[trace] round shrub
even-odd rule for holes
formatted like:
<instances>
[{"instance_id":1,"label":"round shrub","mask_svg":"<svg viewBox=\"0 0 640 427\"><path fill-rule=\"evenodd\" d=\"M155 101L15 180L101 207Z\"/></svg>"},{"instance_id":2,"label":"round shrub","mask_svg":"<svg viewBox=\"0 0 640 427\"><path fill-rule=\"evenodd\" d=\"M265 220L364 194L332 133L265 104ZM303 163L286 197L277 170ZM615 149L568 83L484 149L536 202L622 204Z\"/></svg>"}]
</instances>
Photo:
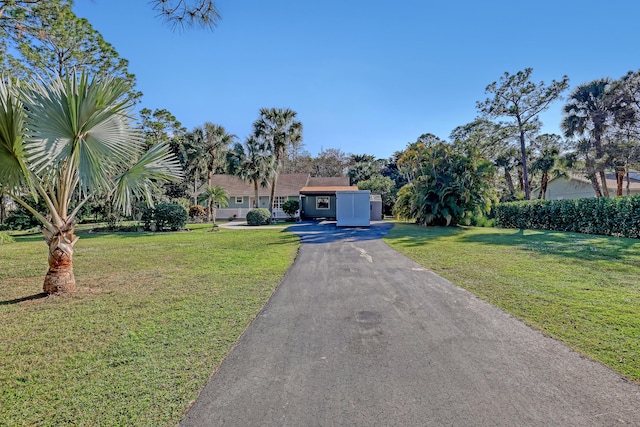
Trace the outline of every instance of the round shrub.
<instances>
[{"instance_id":1,"label":"round shrub","mask_svg":"<svg viewBox=\"0 0 640 427\"><path fill-rule=\"evenodd\" d=\"M145 230L152 230L152 224L155 224L156 231L163 231L167 230L176 231L183 229L187 223L188 217L187 209L178 204L166 203L155 205L155 209L147 208L142 212L141 221L143 222Z\"/></svg>"},{"instance_id":2,"label":"round shrub","mask_svg":"<svg viewBox=\"0 0 640 427\"><path fill-rule=\"evenodd\" d=\"M271 216L269 210L265 208L257 208L249 211L246 216L247 224L253 226L270 224L271 220Z\"/></svg>"},{"instance_id":3,"label":"round shrub","mask_svg":"<svg viewBox=\"0 0 640 427\"><path fill-rule=\"evenodd\" d=\"M170 203L165 203L156 205L154 217L156 224L157 230L160 231L167 229L167 228L173 231L184 229L188 219L188 212L184 207L178 204Z\"/></svg>"},{"instance_id":4,"label":"round shrub","mask_svg":"<svg viewBox=\"0 0 640 427\"><path fill-rule=\"evenodd\" d=\"M297 211L298 213L299 207L299 202L296 200L291 199L286 201L282 204L282 209L285 213L291 219L295 218Z\"/></svg>"}]
</instances>

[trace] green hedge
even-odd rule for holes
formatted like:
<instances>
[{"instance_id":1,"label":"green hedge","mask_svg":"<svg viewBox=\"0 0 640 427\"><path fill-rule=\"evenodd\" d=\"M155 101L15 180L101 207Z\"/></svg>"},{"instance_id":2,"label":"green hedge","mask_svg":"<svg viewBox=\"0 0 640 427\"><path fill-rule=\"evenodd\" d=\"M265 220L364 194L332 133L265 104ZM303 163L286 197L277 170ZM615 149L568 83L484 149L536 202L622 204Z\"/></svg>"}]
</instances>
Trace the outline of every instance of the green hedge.
<instances>
[{"instance_id":1,"label":"green hedge","mask_svg":"<svg viewBox=\"0 0 640 427\"><path fill-rule=\"evenodd\" d=\"M504 228L519 228L552 230L636 238L640 237L640 196L624 196L613 198L589 198L566 200L538 200L502 203L495 207L496 226Z\"/></svg>"}]
</instances>

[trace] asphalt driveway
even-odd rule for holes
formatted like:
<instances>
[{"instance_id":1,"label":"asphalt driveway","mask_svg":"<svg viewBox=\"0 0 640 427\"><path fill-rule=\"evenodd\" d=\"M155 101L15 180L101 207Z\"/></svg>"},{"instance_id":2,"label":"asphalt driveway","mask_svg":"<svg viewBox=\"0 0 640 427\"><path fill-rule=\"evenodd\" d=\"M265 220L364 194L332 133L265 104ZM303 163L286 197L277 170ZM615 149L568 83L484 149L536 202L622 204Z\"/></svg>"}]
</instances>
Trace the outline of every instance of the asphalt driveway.
<instances>
[{"instance_id":1,"label":"asphalt driveway","mask_svg":"<svg viewBox=\"0 0 640 427\"><path fill-rule=\"evenodd\" d=\"M591 361L456 286L391 249L381 239L391 225L377 222L369 228L336 228L334 223L303 223L290 228L304 240L297 259L265 307L212 378L180 425L185 426L580 426L640 425L640 387L597 363Z\"/></svg>"}]
</instances>

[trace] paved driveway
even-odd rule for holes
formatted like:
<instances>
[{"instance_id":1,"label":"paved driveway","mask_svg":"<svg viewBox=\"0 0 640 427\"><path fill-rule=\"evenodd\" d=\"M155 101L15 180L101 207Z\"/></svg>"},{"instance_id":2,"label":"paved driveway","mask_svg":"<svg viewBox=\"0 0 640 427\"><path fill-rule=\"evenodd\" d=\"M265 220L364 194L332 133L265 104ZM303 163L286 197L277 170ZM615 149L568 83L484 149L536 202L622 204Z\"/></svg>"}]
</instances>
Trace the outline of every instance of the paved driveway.
<instances>
[{"instance_id":1,"label":"paved driveway","mask_svg":"<svg viewBox=\"0 0 640 427\"><path fill-rule=\"evenodd\" d=\"M391 225L378 222L368 229L337 229L334 224L302 224L290 228L304 239L298 258L264 309L247 330L183 420L181 426L573 426L640 425L640 387L536 331L394 251L380 239Z\"/></svg>"}]
</instances>

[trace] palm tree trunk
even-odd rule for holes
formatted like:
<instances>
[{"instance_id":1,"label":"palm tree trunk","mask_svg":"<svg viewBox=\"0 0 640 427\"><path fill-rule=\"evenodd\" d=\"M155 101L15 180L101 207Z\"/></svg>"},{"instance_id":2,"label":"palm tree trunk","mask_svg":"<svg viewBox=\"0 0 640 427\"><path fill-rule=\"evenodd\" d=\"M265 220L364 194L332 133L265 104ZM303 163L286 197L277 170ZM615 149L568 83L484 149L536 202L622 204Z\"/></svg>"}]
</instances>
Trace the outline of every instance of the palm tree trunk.
<instances>
[{"instance_id":1,"label":"palm tree trunk","mask_svg":"<svg viewBox=\"0 0 640 427\"><path fill-rule=\"evenodd\" d=\"M515 194L515 190L512 177L510 171L505 170L505 178L508 190L509 190L511 196L513 196Z\"/></svg>"},{"instance_id":2,"label":"palm tree trunk","mask_svg":"<svg viewBox=\"0 0 640 427\"><path fill-rule=\"evenodd\" d=\"M272 220L273 220L274 202L275 198L275 194L278 176L277 172L273 178L271 187L270 198L270 207L269 209Z\"/></svg>"},{"instance_id":3,"label":"palm tree trunk","mask_svg":"<svg viewBox=\"0 0 640 427\"><path fill-rule=\"evenodd\" d=\"M193 197L194 199L193 204L194 206L197 205L197 199L198 181L198 169L196 168L194 176L194 193Z\"/></svg>"},{"instance_id":4,"label":"palm tree trunk","mask_svg":"<svg viewBox=\"0 0 640 427\"><path fill-rule=\"evenodd\" d=\"M47 294L58 294L76 292L76 285L73 270L73 247L78 239L74 234L74 226L69 226L58 230L55 234L47 230L43 230L45 240L49 247L49 255L48 259L49 265L49 269L45 277L43 288L43 292Z\"/></svg>"},{"instance_id":5,"label":"palm tree trunk","mask_svg":"<svg viewBox=\"0 0 640 427\"><path fill-rule=\"evenodd\" d=\"M604 170L600 169L598 173L599 173L600 180L602 184L602 190L605 197L609 197L608 184L607 186L606 176Z\"/></svg>"},{"instance_id":6,"label":"palm tree trunk","mask_svg":"<svg viewBox=\"0 0 640 427\"><path fill-rule=\"evenodd\" d=\"M542 200L546 199L546 194L548 183L548 173L544 172L542 176L541 181L540 191L538 197L538 199L542 199Z\"/></svg>"},{"instance_id":7,"label":"palm tree trunk","mask_svg":"<svg viewBox=\"0 0 640 427\"><path fill-rule=\"evenodd\" d=\"M259 206L259 196L258 181L256 180L254 180L254 191L255 195L254 200L254 208L258 208Z\"/></svg>"},{"instance_id":8,"label":"palm tree trunk","mask_svg":"<svg viewBox=\"0 0 640 427\"><path fill-rule=\"evenodd\" d=\"M622 196L623 194L623 187L624 177L626 173L626 169L625 167L621 167L619 166L616 171L617 190L616 195L618 196Z\"/></svg>"},{"instance_id":9,"label":"palm tree trunk","mask_svg":"<svg viewBox=\"0 0 640 427\"><path fill-rule=\"evenodd\" d=\"M595 192L595 196L599 198L602 197L602 193L600 189L600 185L596 177L596 173L593 160L592 161L588 156L585 161L585 165L587 170L588 176L591 182L593 188Z\"/></svg>"}]
</instances>

